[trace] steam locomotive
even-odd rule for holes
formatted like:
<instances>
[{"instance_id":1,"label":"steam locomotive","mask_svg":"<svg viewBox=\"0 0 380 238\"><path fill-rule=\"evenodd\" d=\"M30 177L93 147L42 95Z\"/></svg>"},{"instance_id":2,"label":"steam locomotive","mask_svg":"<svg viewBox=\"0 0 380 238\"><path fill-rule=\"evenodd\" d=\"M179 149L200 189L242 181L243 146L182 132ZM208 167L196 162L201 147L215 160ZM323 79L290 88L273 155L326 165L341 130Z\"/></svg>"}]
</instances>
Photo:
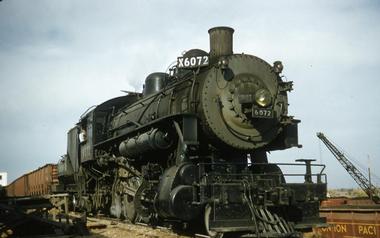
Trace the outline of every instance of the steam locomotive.
<instances>
[{"instance_id":1,"label":"steam locomotive","mask_svg":"<svg viewBox=\"0 0 380 238\"><path fill-rule=\"evenodd\" d=\"M113 98L86 112L68 133L67 153L58 164L58 170L61 190L72 194L75 206L90 212L103 212L135 222L157 223L166 221L202 225L207 235L214 236L228 232L250 233L255 237L298 237L301 230L309 230L313 224L324 222L318 215L319 201L326 197L326 184L322 172L313 175L310 161L305 161L306 174L301 174L304 180L298 183L289 183L279 164L268 163L267 152L298 146L297 124L301 122L288 115L287 92L292 91L292 82L285 82L281 75L284 66L278 60L272 65L253 55L233 53L233 29L228 27L216 27L209 30L210 40L210 53L194 48L177 58L177 63L166 72L152 73L146 78L142 93L129 92L124 96Z\"/></svg>"}]
</instances>

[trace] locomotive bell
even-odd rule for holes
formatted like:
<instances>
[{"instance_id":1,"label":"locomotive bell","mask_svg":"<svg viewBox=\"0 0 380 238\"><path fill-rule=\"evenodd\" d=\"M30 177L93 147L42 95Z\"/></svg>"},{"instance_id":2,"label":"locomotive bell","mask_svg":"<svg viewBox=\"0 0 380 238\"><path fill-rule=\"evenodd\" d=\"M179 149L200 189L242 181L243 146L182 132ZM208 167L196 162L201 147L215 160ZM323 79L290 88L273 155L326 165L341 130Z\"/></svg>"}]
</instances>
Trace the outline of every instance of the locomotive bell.
<instances>
[{"instance_id":1,"label":"locomotive bell","mask_svg":"<svg viewBox=\"0 0 380 238\"><path fill-rule=\"evenodd\" d=\"M233 37L234 29L229 27L223 27L225 26L221 27L216 27L209 29L208 34L209 32L210 38L210 60L211 62L215 62L219 57L224 56L228 56L233 54Z\"/></svg>"}]
</instances>

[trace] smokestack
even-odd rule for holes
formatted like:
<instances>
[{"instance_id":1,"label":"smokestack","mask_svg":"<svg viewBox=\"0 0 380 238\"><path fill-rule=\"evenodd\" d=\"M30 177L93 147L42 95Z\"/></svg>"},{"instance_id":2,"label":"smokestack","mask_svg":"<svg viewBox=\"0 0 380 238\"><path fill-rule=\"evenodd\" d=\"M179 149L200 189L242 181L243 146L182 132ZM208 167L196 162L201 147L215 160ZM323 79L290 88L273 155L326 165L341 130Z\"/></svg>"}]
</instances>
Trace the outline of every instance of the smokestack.
<instances>
[{"instance_id":1,"label":"smokestack","mask_svg":"<svg viewBox=\"0 0 380 238\"><path fill-rule=\"evenodd\" d=\"M225 56L232 55L233 53L233 37L234 29L229 27L216 27L209 29L209 31L208 32L210 36L210 61L213 61L221 56Z\"/></svg>"}]
</instances>

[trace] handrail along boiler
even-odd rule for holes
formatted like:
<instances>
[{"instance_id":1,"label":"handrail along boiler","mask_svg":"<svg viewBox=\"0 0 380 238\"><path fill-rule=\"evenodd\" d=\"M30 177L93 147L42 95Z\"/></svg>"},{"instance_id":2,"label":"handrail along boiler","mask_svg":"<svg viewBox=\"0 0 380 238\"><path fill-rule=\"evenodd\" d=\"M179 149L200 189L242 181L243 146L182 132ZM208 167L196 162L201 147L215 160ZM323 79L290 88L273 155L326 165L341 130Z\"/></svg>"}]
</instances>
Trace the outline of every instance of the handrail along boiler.
<instances>
[{"instance_id":1,"label":"handrail along boiler","mask_svg":"<svg viewBox=\"0 0 380 238\"><path fill-rule=\"evenodd\" d=\"M228 27L217 27L209 30L210 38L210 53L197 49L190 50L177 59L177 64L169 69L169 73L152 73L146 78L143 93L129 93L125 96L110 99L83 115L78 124L68 132L68 142L67 153L59 163L59 175L63 190L73 192L76 206L93 212L101 210L130 220L154 223L171 220L190 224L202 220L206 231L210 235L228 232L247 232L261 236L273 237L284 236L297 236L300 229L311 229L311 224L322 222L318 215L319 201L326 196L326 184L321 181L322 172L316 183L310 179L297 183L287 183L279 165L268 163L266 152L298 146L297 124L301 122L288 115L287 92L292 90L292 82L283 82L281 75L283 64L277 60L273 66L253 55L233 53L232 37L234 30Z\"/></svg>"}]
</instances>

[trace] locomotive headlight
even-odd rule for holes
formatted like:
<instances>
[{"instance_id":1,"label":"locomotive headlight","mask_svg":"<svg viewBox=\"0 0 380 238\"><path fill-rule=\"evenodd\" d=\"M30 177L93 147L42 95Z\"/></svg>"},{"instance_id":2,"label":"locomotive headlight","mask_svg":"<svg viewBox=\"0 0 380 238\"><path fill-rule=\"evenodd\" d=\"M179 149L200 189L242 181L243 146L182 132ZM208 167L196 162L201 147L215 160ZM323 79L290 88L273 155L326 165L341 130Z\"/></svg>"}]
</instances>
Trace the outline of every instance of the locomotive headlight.
<instances>
[{"instance_id":1,"label":"locomotive headlight","mask_svg":"<svg viewBox=\"0 0 380 238\"><path fill-rule=\"evenodd\" d=\"M270 92L266 89L259 89L258 91L257 89L255 96L255 100L258 105L262 107L266 107L269 106L272 100Z\"/></svg>"}]
</instances>

